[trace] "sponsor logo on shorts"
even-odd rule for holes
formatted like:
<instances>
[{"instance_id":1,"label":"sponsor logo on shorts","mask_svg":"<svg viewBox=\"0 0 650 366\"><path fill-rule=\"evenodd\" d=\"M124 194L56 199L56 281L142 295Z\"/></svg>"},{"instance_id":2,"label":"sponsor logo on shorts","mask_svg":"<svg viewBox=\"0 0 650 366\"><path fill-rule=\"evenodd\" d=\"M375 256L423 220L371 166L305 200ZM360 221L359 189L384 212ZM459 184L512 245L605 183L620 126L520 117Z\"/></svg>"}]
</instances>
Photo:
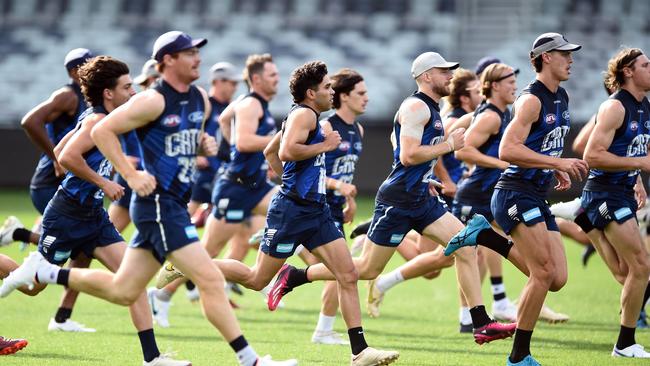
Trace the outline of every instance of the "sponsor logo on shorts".
<instances>
[{"instance_id":1,"label":"sponsor logo on shorts","mask_svg":"<svg viewBox=\"0 0 650 366\"><path fill-rule=\"evenodd\" d=\"M226 218L230 220L242 220L244 216L244 214L243 210L227 210L226 213Z\"/></svg>"},{"instance_id":2,"label":"sponsor logo on shorts","mask_svg":"<svg viewBox=\"0 0 650 366\"><path fill-rule=\"evenodd\" d=\"M405 235L406 234L392 234L390 238L390 243L393 244L399 244L403 239Z\"/></svg>"},{"instance_id":3,"label":"sponsor logo on shorts","mask_svg":"<svg viewBox=\"0 0 650 366\"><path fill-rule=\"evenodd\" d=\"M554 124L556 122L556 118L555 114L550 114L550 113L545 116L545 122L548 124Z\"/></svg>"},{"instance_id":4,"label":"sponsor logo on shorts","mask_svg":"<svg viewBox=\"0 0 650 366\"><path fill-rule=\"evenodd\" d=\"M54 242L56 239L56 237L48 235L41 241L41 246L42 246L45 253L47 253L49 248Z\"/></svg>"},{"instance_id":5,"label":"sponsor logo on shorts","mask_svg":"<svg viewBox=\"0 0 650 366\"><path fill-rule=\"evenodd\" d=\"M536 207L534 208L529 210L523 213L522 216L525 222L528 222L532 220L541 216L542 215L540 209Z\"/></svg>"},{"instance_id":6,"label":"sponsor logo on shorts","mask_svg":"<svg viewBox=\"0 0 650 366\"><path fill-rule=\"evenodd\" d=\"M197 229L196 228L194 225L190 225L185 227L185 231L187 238L192 239L197 239L199 238Z\"/></svg>"},{"instance_id":7,"label":"sponsor logo on shorts","mask_svg":"<svg viewBox=\"0 0 650 366\"><path fill-rule=\"evenodd\" d=\"M607 202L603 202L598 208L599 212L603 218L608 219L608 220L612 218L610 217L607 205Z\"/></svg>"},{"instance_id":8,"label":"sponsor logo on shorts","mask_svg":"<svg viewBox=\"0 0 650 366\"><path fill-rule=\"evenodd\" d=\"M54 255L54 260L57 261L63 261L67 260L70 256L71 255L71 251L56 251Z\"/></svg>"},{"instance_id":9,"label":"sponsor logo on shorts","mask_svg":"<svg viewBox=\"0 0 650 366\"><path fill-rule=\"evenodd\" d=\"M163 121L163 125L167 127L174 127L179 125L181 121L181 117L175 114L171 114L171 115L166 116Z\"/></svg>"},{"instance_id":10,"label":"sponsor logo on shorts","mask_svg":"<svg viewBox=\"0 0 650 366\"><path fill-rule=\"evenodd\" d=\"M632 213L631 209L627 207L624 207L619 209L614 212L614 215L617 220L620 220L624 218L632 215Z\"/></svg>"},{"instance_id":11,"label":"sponsor logo on shorts","mask_svg":"<svg viewBox=\"0 0 650 366\"><path fill-rule=\"evenodd\" d=\"M295 244L293 243L278 243L276 247L276 252L281 253L289 253L292 251Z\"/></svg>"}]
</instances>

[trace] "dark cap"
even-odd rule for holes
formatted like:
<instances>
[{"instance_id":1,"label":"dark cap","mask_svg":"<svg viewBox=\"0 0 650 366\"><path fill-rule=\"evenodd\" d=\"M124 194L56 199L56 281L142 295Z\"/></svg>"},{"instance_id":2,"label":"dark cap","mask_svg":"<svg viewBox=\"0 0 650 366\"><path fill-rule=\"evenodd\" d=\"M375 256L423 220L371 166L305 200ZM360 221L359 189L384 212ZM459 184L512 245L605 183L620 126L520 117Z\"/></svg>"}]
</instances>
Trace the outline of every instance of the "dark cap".
<instances>
[{"instance_id":1,"label":"dark cap","mask_svg":"<svg viewBox=\"0 0 650 366\"><path fill-rule=\"evenodd\" d=\"M485 56L479 60L475 68L475 73L476 75L480 75L489 65L497 63L501 63L501 60L495 57L491 56Z\"/></svg>"},{"instance_id":2,"label":"dark cap","mask_svg":"<svg viewBox=\"0 0 650 366\"><path fill-rule=\"evenodd\" d=\"M64 65L68 71L70 71L77 67L82 65L88 60L94 57L94 54L89 50L85 48L77 48L68 52L64 60Z\"/></svg>"},{"instance_id":3,"label":"dark cap","mask_svg":"<svg viewBox=\"0 0 650 366\"><path fill-rule=\"evenodd\" d=\"M202 38L194 40L188 35L180 31L170 31L159 36L155 42L153 47L152 58L161 63L164 55L176 53L185 50L195 47L199 48L203 46L207 43L207 39Z\"/></svg>"},{"instance_id":4,"label":"dark cap","mask_svg":"<svg viewBox=\"0 0 650 366\"><path fill-rule=\"evenodd\" d=\"M544 33L537 37L533 44L532 48L530 52L530 58L533 59L537 57L543 53L555 50L562 51L575 51L580 50L582 46L580 45L569 43L563 35L556 33L550 32L552 33Z\"/></svg>"}]
</instances>

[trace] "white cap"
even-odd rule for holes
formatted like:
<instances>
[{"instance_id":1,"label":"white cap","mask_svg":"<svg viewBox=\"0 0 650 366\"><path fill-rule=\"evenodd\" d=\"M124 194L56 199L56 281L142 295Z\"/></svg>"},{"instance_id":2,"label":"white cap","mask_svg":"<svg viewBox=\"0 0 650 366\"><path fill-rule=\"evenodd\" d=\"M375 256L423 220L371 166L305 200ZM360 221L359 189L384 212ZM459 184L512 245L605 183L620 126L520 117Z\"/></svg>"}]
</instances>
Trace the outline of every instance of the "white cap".
<instances>
[{"instance_id":1,"label":"white cap","mask_svg":"<svg viewBox=\"0 0 650 366\"><path fill-rule=\"evenodd\" d=\"M411 76L415 79L423 73L432 68L450 69L454 69L459 67L459 62L447 62L439 53L433 52L426 52L421 54L413 61L411 69Z\"/></svg>"},{"instance_id":2,"label":"white cap","mask_svg":"<svg viewBox=\"0 0 650 366\"><path fill-rule=\"evenodd\" d=\"M149 77L159 77L160 73L156 69L157 61L153 59L149 59L151 60L146 61L142 68L140 75L136 76L134 80L136 84L140 85L144 84Z\"/></svg>"},{"instance_id":3,"label":"white cap","mask_svg":"<svg viewBox=\"0 0 650 366\"><path fill-rule=\"evenodd\" d=\"M213 65L210 69L210 81L219 80L223 80L234 81L238 82L243 80L242 73L237 71L234 65L230 63L226 62L218 62Z\"/></svg>"}]
</instances>

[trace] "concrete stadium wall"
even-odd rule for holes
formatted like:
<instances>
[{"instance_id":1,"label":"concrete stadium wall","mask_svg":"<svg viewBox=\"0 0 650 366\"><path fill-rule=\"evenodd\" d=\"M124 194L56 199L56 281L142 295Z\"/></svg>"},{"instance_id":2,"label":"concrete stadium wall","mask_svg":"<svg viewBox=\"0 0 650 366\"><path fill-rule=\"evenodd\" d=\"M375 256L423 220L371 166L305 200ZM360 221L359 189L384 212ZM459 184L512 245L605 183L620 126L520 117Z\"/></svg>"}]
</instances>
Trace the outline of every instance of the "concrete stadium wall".
<instances>
[{"instance_id":1,"label":"concrete stadium wall","mask_svg":"<svg viewBox=\"0 0 650 366\"><path fill-rule=\"evenodd\" d=\"M355 176L355 181L360 194L374 196L380 184L390 171L392 160L392 150L389 138L391 127L385 124L369 123L365 125L364 147L363 152ZM0 155L2 163L2 174L0 174L0 188L27 188L38 160L39 154L34 146L21 129L0 129ZM556 200L575 197L579 195L579 191L582 187L582 183L576 183L570 191L563 194L552 192L551 199ZM580 128L576 126L567 138L568 147ZM571 156L569 149L564 149L568 152L564 156Z\"/></svg>"}]
</instances>

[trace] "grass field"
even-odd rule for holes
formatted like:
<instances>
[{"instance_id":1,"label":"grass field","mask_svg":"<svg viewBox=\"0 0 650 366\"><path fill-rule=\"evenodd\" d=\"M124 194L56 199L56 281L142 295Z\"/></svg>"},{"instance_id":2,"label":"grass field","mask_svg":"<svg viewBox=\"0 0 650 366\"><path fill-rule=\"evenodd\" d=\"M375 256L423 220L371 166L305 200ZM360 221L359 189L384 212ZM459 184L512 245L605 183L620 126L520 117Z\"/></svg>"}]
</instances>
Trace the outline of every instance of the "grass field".
<instances>
[{"instance_id":1,"label":"grass field","mask_svg":"<svg viewBox=\"0 0 650 366\"><path fill-rule=\"evenodd\" d=\"M418 279L397 286L388 293L379 319L371 319L364 315L363 323L368 341L373 346L400 350L401 356L398 365L504 365L512 344L511 339L480 346L476 345L471 336L458 334L458 305L455 273L452 267L433 281ZM56 310L62 290L60 286L51 286L37 297L31 298L17 292L0 301L0 336L28 338L30 345L14 356L0 356L0 365L138 365L142 362L139 343L126 309L85 295L80 296L72 318L98 330L95 334L48 333L46 325ZM554 309L571 315L570 323L558 325L539 324L533 336L532 353L544 365L610 365L637 364L634 360L613 359L610 354L618 332L619 295L620 289L598 257L592 259L588 268L582 268L579 258L582 248L567 239L566 246L569 265L569 282L561 292L550 294L546 300ZM260 355L271 353L277 359L298 357L301 365L349 365L349 348L345 346L319 346L309 343L318 316L321 284L316 283L298 288L286 298L286 308L272 313L268 311L259 294L249 291L235 300L243 307L236 311L245 335ZM155 328L160 351L175 350L179 358L190 359L194 365L236 365L236 361L229 347L202 316L198 305L189 304L182 289L173 300L170 319L173 327L166 329ZM0 192L0 219L12 213L29 226L36 218L27 191L6 191ZM516 298L526 279L510 265L505 264L505 281L510 299ZM22 260L26 253L19 252L17 244L0 249L0 253ZM358 217L362 219L370 215L372 201L362 200ZM637 342L648 345L650 337L646 329L637 332ZM365 313L366 283L359 282L363 313ZM483 285L483 293L488 310L491 302L488 283ZM396 256L390 263L388 269L392 269L404 262ZM345 333L345 326L339 315L336 325L338 331ZM125 235L128 241L132 232L130 228ZM247 259L251 263L255 256L251 253Z\"/></svg>"}]
</instances>

